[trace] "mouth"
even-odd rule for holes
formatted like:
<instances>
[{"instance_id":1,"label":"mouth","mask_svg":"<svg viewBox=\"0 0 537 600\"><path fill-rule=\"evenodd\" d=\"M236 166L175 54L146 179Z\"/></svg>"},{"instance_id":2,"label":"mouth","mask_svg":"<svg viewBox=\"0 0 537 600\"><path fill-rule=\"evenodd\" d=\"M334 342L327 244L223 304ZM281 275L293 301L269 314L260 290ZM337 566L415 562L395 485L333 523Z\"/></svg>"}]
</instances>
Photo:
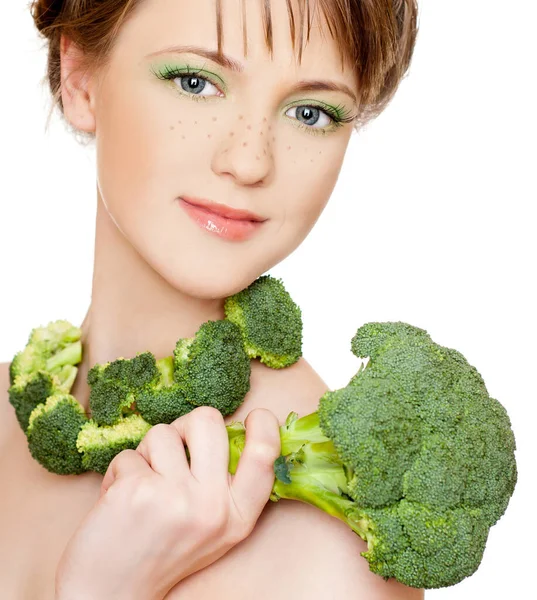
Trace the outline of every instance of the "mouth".
<instances>
[{"instance_id":1,"label":"mouth","mask_svg":"<svg viewBox=\"0 0 537 600\"><path fill-rule=\"evenodd\" d=\"M179 197L179 203L191 219L200 227L210 233L229 240L238 241L249 239L257 232L268 219L266 219L249 211L241 209L234 209L228 206L199 199L185 196Z\"/></svg>"}]
</instances>

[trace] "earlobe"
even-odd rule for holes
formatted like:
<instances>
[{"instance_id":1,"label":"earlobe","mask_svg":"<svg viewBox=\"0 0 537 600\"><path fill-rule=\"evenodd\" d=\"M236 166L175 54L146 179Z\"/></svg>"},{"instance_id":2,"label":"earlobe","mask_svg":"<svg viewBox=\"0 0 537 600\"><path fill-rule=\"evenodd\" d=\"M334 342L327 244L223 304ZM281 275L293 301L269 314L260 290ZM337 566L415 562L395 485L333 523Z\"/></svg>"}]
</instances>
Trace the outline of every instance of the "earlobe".
<instances>
[{"instance_id":1,"label":"earlobe","mask_svg":"<svg viewBox=\"0 0 537 600\"><path fill-rule=\"evenodd\" d=\"M77 130L94 133L95 129L94 100L91 95L92 89L90 85L90 75L82 69L83 63L83 53L70 39L62 34L60 44L61 68L61 92L64 116Z\"/></svg>"}]
</instances>

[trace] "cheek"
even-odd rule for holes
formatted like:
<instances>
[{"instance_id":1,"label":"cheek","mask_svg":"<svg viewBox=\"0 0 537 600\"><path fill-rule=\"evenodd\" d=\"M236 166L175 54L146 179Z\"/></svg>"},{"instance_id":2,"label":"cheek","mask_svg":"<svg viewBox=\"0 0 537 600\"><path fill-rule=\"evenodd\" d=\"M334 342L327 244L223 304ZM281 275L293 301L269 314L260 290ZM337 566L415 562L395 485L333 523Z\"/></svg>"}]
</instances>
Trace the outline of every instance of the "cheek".
<instances>
[{"instance_id":1,"label":"cheek","mask_svg":"<svg viewBox=\"0 0 537 600\"><path fill-rule=\"evenodd\" d=\"M310 150L303 160L302 168L302 175L296 181L295 193L291 195L285 211L286 220L296 228L298 235L305 237L317 220L326 206L336 184L343 160L343 154L324 150L320 155L317 150L313 151Z\"/></svg>"},{"instance_id":2,"label":"cheek","mask_svg":"<svg viewBox=\"0 0 537 600\"><path fill-rule=\"evenodd\" d=\"M159 103L154 99L155 93L151 86L124 86L115 82L101 92L96 112L97 124L96 134L97 174L100 191L107 208L118 224L137 223L153 210L158 210L158 206L167 195L173 195L173 182L167 180L176 170L169 168L168 162L177 158L177 151L173 149L168 114L166 110L155 110Z\"/></svg>"}]
</instances>

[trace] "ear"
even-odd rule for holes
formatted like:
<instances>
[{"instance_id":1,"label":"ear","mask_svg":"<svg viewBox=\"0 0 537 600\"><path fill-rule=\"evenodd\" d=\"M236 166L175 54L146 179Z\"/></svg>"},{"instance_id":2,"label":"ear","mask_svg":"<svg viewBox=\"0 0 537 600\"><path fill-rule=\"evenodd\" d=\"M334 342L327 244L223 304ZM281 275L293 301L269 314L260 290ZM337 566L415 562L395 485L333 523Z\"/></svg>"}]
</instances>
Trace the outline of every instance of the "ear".
<instances>
[{"instance_id":1,"label":"ear","mask_svg":"<svg viewBox=\"0 0 537 600\"><path fill-rule=\"evenodd\" d=\"M96 128L94 109L95 105L93 91L92 79L90 73L82 71L83 52L68 38L62 34L60 42L61 72L61 92L64 116L76 129L90 133L94 133Z\"/></svg>"}]
</instances>

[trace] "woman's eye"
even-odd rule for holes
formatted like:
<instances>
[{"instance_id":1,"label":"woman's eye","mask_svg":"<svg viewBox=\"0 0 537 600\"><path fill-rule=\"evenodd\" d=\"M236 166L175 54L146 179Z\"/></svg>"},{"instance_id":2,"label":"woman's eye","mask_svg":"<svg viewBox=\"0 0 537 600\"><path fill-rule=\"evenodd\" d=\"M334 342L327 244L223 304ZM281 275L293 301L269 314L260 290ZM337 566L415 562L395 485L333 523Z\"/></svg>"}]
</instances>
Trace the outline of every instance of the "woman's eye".
<instances>
[{"instance_id":1,"label":"woman's eye","mask_svg":"<svg viewBox=\"0 0 537 600\"><path fill-rule=\"evenodd\" d=\"M182 76L174 77L174 81L178 80L182 89L186 92L195 95L200 96L213 95L211 94L202 94L201 92L208 90L210 92L211 88L214 88L218 95L221 95L217 87L207 79L202 77L190 75L186 75Z\"/></svg>"},{"instance_id":2,"label":"woman's eye","mask_svg":"<svg viewBox=\"0 0 537 600\"><path fill-rule=\"evenodd\" d=\"M331 124L332 118L319 108L314 106L299 105L288 110L296 110L297 119L311 127L316 126L321 129L325 128ZM326 122L324 124L321 117L321 123L319 126L319 116L324 117Z\"/></svg>"}]
</instances>

